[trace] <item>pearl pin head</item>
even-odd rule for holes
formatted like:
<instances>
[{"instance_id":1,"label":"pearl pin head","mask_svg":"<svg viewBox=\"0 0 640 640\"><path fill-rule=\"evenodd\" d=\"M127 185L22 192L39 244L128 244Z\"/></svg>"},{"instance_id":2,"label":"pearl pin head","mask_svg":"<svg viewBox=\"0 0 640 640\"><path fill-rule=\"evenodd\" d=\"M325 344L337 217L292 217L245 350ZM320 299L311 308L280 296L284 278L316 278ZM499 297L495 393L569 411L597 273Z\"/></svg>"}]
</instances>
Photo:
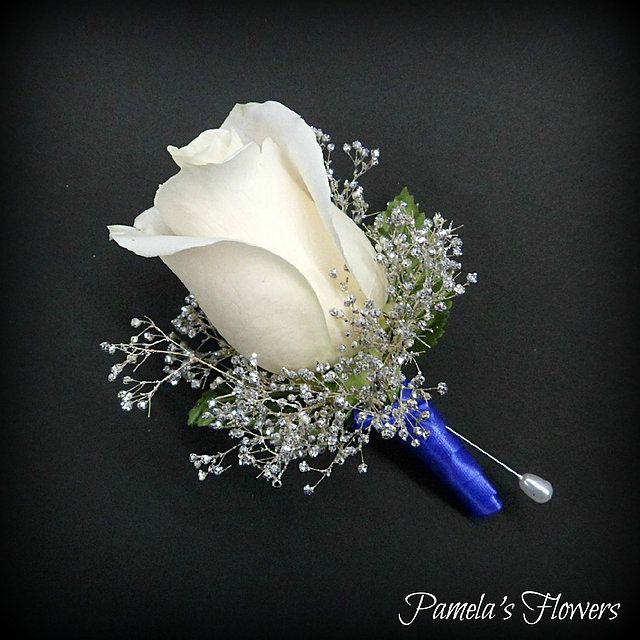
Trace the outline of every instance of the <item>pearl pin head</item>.
<instances>
[{"instance_id":1,"label":"pearl pin head","mask_svg":"<svg viewBox=\"0 0 640 640\"><path fill-rule=\"evenodd\" d=\"M519 486L524 493L533 500L538 503L546 503L553 497L553 487L551 483L535 474L526 473L519 477Z\"/></svg>"}]
</instances>

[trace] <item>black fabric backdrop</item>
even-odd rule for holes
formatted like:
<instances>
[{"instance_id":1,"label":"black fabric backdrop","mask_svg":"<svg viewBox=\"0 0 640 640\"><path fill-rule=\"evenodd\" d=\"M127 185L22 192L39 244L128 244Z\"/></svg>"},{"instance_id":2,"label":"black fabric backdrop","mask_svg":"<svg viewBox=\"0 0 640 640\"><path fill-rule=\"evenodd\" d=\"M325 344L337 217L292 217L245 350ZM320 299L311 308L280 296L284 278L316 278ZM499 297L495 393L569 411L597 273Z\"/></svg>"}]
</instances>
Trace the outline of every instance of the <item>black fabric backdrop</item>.
<instances>
[{"instance_id":1,"label":"black fabric backdrop","mask_svg":"<svg viewBox=\"0 0 640 640\"><path fill-rule=\"evenodd\" d=\"M457 3L352 7L327 3L265 7L128 2L118 6L28 6L5 17L3 158L5 169L4 287L8 297L4 341L7 380L3 416L4 603L16 637L270 637L493 637L608 637L636 619L637 531L636 337L634 315L638 156L638 52L630 13L623 5L547 3ZM151 204L156 187L176 170L165 150L221 122L235 102L278 99L342 141L358 138L382 151L381 165L364 180L371 206L378 209L406 183L428 212L438 211L464 225L465 269L479 272L479 281L456 306L446 337L424 363L432 382L447 380L451 393L437 404L453 426L520 469L552 479L557 491L552 503L539 507L522 495L509 475L486 463L506 503L502 515L481 522L464 516L407 453L390 442L376 442L367 454L371 472L362 478L349 463L308 499L301 490L306 478L293 469L282 490L274 490L243 467L201 484L187 461L190 451L211 451L224 442L214 433L187 429L185 415L197 394L180 386L157 395L152 417L122 413L106 375L113 360L97 349L100 341L125 339L131 316L146 314L166 325L180 306L185 290L159 260L143 260L107 241L105 224L127 223ZM444 602L512 599L517 604L512 620L435 621L425 612L408 628L398 622L406 593L428 591ZM617 621L523 623L520 595L525 589L562 595L563 601L623 603Z\"/></svg>"}]
</instances>

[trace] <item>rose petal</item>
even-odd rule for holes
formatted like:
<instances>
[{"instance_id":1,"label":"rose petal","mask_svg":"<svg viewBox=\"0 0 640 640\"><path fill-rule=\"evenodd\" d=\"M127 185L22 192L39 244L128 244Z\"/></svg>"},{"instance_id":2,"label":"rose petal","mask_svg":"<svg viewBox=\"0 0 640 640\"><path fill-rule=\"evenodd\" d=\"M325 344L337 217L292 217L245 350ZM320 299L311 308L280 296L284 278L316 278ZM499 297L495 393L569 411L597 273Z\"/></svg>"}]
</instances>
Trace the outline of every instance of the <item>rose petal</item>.
<instances>
[{"instance_id":1,"label":"rose petal","mask_svg":"<svg viewBox=\"0 0 640 640\"><path fill-rule=\"evenodd\" d=\"M356 279L365 297L373 300L377 307L382 308L386 302L387 296L387 279L383 268L375 259L375 251L363 230L348 216L338 208L333 205L332 216L332 223L337 233L340 238L348 268ZM361 305L364 301L359 301Z\"/></svg>"},{"instance_id":2,"label":"rose petal","mask_svg":"<svg viewBox=\"0 0 640 640\"><path fill-rule=\"evenodd\" d=\"M315 365L316 359L334 361L338 355L335 346L341 342L342 322L330 316L307 279L290 263L267 250L227 238L203 238L169 235L171 231L163 222L159 211L154 207L140 214L132 227L113 225L109 227L111 237L121 246L145 257L161 257L194 295L212 324L234 348L245 355L258 352L260 366L278 372L282 366L297 368Z\"/></svg>"},{"instance_id":3,"label":"rose petal","mask_svg":"<svg viewBox=\"0 0 640 640\"><path fill-rule=\"evenodd\" d=\"M225 162L244 146L237 132L232 128L225 129L212 129L204 131L188 144L180 148L170 145L167 149L178 166L183 167L189 164L198 165Z\"/></svg>"},{"instance_id":4,"label":"rose petal","mask_svg":"<svg viewBox=\"0 0 640 640\"><path fill-rule=\"evenodd\" d=\"M259 144L266 138L271 138L285 153L297 171L317 206L327 228L339 246L339 239L335 233L331 221L331 195L322 152L317 142L315 134L302 117L277 101L268 101L263 103L236 104L221 126L226 129L235 129L244 143L253 141Z\"/></svg>"},{"instance_id":5,"label":"rose petal","mask_svg":"<svg viewBox=\"0 0 640 640\"><path fill-rule=\"evenodd\" d=\"M261 248L234 241L223 240L209 246L190 249L162 258L195 296L210 321L227 341L245 357L257 352L259 365L276 373L284 366L294 369L315 366L317 360L334 360L339 356L330 338L324 318L324 314L314 290L298 270L281 258Z\"/></svg>"},{"instance_id":6,"label":"rose petal","mask_svg":"<svg viewBox=\"0 0 640 640\"><path fill-rule=\"evenodd\" d=\"M218 241L218 238L175 236L162 220L160 213L156 208L152 207L139 215L134 222L134 227L122 225L112 225L108 226L110 237L120 246L144 257L151 257L164 256L195 247L206 246Z\"/></svg>"}]
</instances>

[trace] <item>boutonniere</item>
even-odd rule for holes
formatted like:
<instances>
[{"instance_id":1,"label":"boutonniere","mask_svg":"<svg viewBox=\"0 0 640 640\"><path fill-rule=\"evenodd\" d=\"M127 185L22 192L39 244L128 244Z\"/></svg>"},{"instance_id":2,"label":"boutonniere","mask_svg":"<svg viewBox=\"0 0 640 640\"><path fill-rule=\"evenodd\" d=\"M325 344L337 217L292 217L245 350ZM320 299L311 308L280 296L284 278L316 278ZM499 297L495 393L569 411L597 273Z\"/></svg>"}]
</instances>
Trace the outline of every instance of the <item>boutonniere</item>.
<instances>
[{"instance_id":1,"label":"boutonniere","mask_svg":"<svg viewBox=\"0 0 640 640\"><path fill-rule=\"evenodd\" d=\"M353 173L346 181L334 175L332 161L335 148L327 133L309 126L300 116L278 102L236 105L219 129L206 130L185 147L167 147L180 171L158 188L153 206L136 217L133 226L109 226L110 237L122 247L144 257L159 257L184 284L189 293L169 332L145 317L131 320L135 333L126 343L102 343L106 351L123 357L110 371L109 380L120 378L124 388L118 394L123 409L150 411L153 397L162 385L183 382L202 393L188 416L189 426L227 432L231 443L224 451L190 455L200 479L221 474L235 462L256 469L258 476L279 487L291 466L308 475L303 491L309 495L338 467L352 460L360 474L368 471L363 452L373 435L407 444L451 488L472 514L487 515L501 510L497 493L465 446L466 440L447 426L432 404L432 395L446 393L446 383L430 383L418 360L442 337L454 300L478 279L475 273L462 273L462 242L454 225L439 214L428 216L405 188L380 212L370 212L360 182L361 176L378 163L379 153L356 141L341 147L353 163ZM520 474L500 463L519 478L521 487L537 501L551 498L551 485L535 475ZM137 372L153 356L162 360L161 374L145 380Z\"/></svg>"}]
</instances>

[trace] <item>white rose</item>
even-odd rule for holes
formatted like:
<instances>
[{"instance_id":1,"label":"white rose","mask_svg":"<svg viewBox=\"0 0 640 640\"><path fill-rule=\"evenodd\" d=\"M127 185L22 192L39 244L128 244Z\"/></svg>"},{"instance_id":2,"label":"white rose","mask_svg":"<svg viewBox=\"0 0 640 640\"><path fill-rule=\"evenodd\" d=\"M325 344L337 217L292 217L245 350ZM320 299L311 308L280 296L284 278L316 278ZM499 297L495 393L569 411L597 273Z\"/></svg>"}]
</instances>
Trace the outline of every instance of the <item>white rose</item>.
<instances>
[{"instance_id":1,"label":"white rose","mask_svg":"<svg viewBox=\"0 0 640 640\"><path fill-rule=\"evenodd\" d=\"M328 313L332 307L344 309L345 292L339 286L347 274L349 291L361 305L369 297L381 308L386 300L386 280L382 268L376 263L374 250L363 231L332 203L322 153L312 130L301 117L278 102L237 104L219 129L205 131L184 148L167 147L181 170L158 189L153 207L137 216L132 227L117 225L109 226L110 236L121 246L145 257L159 256L194 295L213 326L242 355L258 354L259 365L273 372L283 368L313 367L317 361L335 362L339 357L338 345L352 341L344 336L346 324ZM338 269L338 278L330 278L331 269Z\"/></svg>"}]
</instances>

